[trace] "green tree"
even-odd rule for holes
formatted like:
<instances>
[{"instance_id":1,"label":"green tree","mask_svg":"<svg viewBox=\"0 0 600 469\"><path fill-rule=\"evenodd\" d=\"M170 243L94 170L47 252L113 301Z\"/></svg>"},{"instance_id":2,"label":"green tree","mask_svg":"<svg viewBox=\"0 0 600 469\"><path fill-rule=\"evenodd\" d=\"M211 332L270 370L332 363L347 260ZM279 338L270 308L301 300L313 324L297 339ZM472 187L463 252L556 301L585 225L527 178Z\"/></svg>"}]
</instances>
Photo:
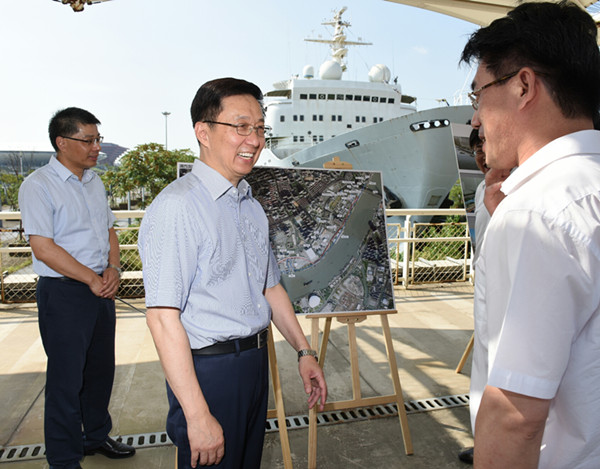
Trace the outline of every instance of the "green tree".
<instances>
[{"instance_id":1,"label":"green tree","mask_svg":"<svg viewBox=\"0 0 600 469\"><path fill-rule=\"evenodd\" d=\"M0 172L0 183L2 187L2 194L0 194L0 198L3 204L10 206L11 210L18 210L18 194L19 188L23 180L20 174L13 174L4 172Z\"/></svg>"},{"instance_id":2,"label":"green tree","mask_svg":"<svg viewBox=\"0 0 600 469\"><path fill-rule=\"evenodd\" d=\"M120 165L105 172L102 178L106 187L111 189L113 195L124 197L130 191L144 188L145 193L143 206L149 204L159 192L177 177L176 170L178 162L192 162L196 156L189 149L179 150L166 150L162 144L154 143L140 144L120 157Z\"/></svg>"}]
</instances>

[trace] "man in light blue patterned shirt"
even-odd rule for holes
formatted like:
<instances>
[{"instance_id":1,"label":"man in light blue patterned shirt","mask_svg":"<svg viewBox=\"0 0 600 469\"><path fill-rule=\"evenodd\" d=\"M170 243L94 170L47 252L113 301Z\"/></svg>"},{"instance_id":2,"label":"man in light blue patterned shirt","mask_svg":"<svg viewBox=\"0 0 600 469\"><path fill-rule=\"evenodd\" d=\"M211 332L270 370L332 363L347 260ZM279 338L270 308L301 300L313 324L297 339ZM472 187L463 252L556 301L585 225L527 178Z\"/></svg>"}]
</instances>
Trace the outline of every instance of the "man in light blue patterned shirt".
<instances>
[{"instance_id":1,"label":"man in light blue patterned shirt","mask_svg":"<svg viewBox=\"0 0 600 469\"><path fill-rule=\"evenodd\" d=\"M266 330L271 320L299 354L299 369L311 408L320 401L321 410L328 392L323 374L300 327L287 294L279 282L280 274L269 243L267 218L243 177L251 171L266 142L261 90L250 82L224 77L207 83L198 90L191 107L193 125L200 147L200 159L195 162L192 171L163 190L147 210L140 230L139 249L142 257L148 322L166 377L170 407L166 430L178 449L178 468L190 468L199 464L231 469L259 469L261 460L268 396L268 357L266 345Z\"/></svg>"}]
</instances>

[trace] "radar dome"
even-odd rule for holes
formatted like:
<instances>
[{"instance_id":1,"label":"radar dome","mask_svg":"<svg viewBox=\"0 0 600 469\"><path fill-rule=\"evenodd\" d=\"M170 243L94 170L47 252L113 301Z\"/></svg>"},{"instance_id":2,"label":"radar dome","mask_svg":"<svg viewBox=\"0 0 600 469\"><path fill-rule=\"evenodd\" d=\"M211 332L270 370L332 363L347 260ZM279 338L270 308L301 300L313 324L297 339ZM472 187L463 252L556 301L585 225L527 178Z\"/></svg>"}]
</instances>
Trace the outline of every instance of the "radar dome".
<instances>
[{"instance_id":1,"label":"radar dome","mask_svg":"<svg viewBox=\"0 0 600 469\"><path fill-rule=\"evenodd\" d=\"M320 78L324 80L341 80L342 74L343 73L342 66L337 62L333 60L330 60L325 62L321 65L319 70Z\"/></svg>"},{"instance_id":2,"label":"radar dome","mask_svg":"<svg viewBox=\"0 0 600 469\"><path fill-rule=\"evenodd\" d=\"M306 65L303 69L303 77L306 79L310 79L314 78L314 67L311 65Z\"/></svg>"},{"instance_id":3,"label":"radar dome","mask_svg":"<svg viewBox=\"0 0 600 469\"><path fill-rule=\"evenodd\" d=\"M378 64L373 66L369 72L368 77L370 82L387 83L391 80L391 73L388 67L382 64Z\"/></svg>"}]
</instances>

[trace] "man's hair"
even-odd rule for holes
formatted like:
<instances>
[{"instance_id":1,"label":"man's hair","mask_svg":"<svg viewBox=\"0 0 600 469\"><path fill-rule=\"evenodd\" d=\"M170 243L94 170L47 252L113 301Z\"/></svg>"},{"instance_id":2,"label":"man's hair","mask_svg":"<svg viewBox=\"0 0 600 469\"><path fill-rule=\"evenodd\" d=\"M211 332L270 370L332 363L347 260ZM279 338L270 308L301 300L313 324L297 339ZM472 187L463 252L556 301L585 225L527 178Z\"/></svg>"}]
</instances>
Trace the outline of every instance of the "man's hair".
<instances>
[{"instance_id":1,"label":"man's hair","mask_svg":"<svg viewBox=\"0 0 600 469\"><path fill-rule=\"evenodd\" d=\"M263 95L259 87L247 81L228 77L213 80L205 83L198 90L193 100L191 107L191 112L192 124L209 120L216 120L222 109L222 101L225 97L240 95L250 95L254 97L262 108Z\"/></svg>"},{"instance_id":2,"label":"man's hair","mask_svg":"<svg viewBox=\"0 0 600 469\"><path fill-rule=\"evenodd\" d=\"M600 108L600 55L597 41L597 27L591 16L585 10L570 2L564 0L558 3L525 3L510 11L507 16L494 21L487 27L480 29L472 34L461 55L461 62L470 63L473 59L483 63L488 71L498 78L527 66L540 74L552 97L566 118L583 117L593 118Z\"/></svg>"},{"instance_id":3,"label":"man's hair","mask_svg":"<svg viewBox=\"0 0 600 469\"><path fill-rule=\"evenodd\" d=\"M50 121L48 129L49 135L53 147L58 153L59 149L56 143L56 139L60 136L65 137L71 136L77 133L80 125L100 124L100 121L91 113L83 109L75 107L70 107L59 111L54 114Z\"/></svg>"},{"instance_id":4,"label":"man's hair","mask_svg":"<svg viewBox=\"0 0 600 469\"><path fill-rule=\"evenodd\" d=\"M471 132L469 138L469 144L471 149L474 150L475 146L482 143L482 141L479 135L479 130L474 128Z\"/></svg>"}]
</instances>

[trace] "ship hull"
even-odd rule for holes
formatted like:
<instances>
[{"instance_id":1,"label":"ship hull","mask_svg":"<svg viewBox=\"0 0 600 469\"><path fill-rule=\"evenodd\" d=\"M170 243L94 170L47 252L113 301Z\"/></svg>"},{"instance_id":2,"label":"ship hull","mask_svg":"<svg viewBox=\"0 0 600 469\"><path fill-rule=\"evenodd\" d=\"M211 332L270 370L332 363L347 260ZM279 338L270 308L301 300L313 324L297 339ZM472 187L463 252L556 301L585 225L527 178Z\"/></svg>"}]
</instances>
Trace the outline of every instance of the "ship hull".
<instances>
[{"instance_id":1,"label":"ship hull","mask_svg":"<svg viewBox=\"0 0 600 469\"><path fill-rule=\"evenodd\" d=\"M385 188L393 194L388 194L388 202L396 198L393 208L438 208L445 200L451 188L458 179L458 173L452 131L449 123L465 124L472 116L473 111L471 106L451 106L416 112L381 122L334 137L281 159L266 150L257 163L261 166L288 167L321 168L336 157L342 162L350 163L355 170L381 171Z\"/></svg>"}]
</instances>

